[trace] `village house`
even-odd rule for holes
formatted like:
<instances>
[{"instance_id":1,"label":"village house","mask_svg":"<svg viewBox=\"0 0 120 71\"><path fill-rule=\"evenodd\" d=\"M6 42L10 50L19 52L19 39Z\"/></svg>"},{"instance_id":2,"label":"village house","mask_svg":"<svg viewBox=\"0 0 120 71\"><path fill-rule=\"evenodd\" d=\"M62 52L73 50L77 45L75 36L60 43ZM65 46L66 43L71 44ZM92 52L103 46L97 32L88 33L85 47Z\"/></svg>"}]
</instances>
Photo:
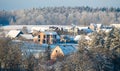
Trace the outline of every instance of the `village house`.
<instances>
[{"instance_id":1,"label":"village house","mask_svg":"<svg viewBox=\"0 0 120 71\"><path fill-rule=\"evenodd\" d=\"M91 30L99 32L103 27L103 25L101 24L97 24L91 23L89 27Z\"/></svg>"},{"instance_id":2,"label":"village house","mask_svg":"<svg viewBox=\"0 0 120 71\"><path fill-rule=\"evenodd\" d=\"M120 24L110 24L110 26L117 27L115 28L120 28Z\"/></svg>"},{"instance_id":3,"label":"village house","mask_svg":"<svg viewBox=\"0 0 120 71\"><path fill-rule=\"evenodd\" d=\"M59 39L59 35L55 32L47 31L43 32L39 32L39 34L38 35L34 37L33 41L37 43L44 44L54 44L58 42L57 40Z\"/></svg>"},{"instance_id":4,"label":"village house","mask_svg":"<svg viewBox=\"0 0 120 71\"><path fill-rule=\"evenodd\" d=\"M60 58L64 58L63 57L71 54L77 51L77 50L74 46L70 45L60 45L56 46L50 46L55 48L52 49L51 55L50 56L52 60L56 60Z\"/></svg>"}]
</instances>

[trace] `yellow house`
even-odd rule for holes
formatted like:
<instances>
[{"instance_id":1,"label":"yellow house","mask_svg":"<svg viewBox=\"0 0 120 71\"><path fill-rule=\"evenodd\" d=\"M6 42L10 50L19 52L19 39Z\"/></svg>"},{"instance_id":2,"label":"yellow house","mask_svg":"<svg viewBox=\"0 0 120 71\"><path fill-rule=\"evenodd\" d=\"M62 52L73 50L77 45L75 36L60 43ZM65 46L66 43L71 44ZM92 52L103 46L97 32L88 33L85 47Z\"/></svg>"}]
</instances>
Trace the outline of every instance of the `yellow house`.
<instances>
[{"instance_id":1,"label":"yellow house","mask_svg":"<svg viewBox=\"0 0 120 71\"><path fill-rule=\"evenodd\" d=\"M61 58L67 55L69 55L77 50L76 49L76 48L71 45L58 45L60 46L56 46L52 51L51 54L51 58L52 60L56 60L57 58Z\"/></svg>"},{"instance_id":2,"label":"yellow house","mask_svg":"<svg viewBox=\"0 0 120 71\"><path fill-rule=\"evenodd\" d=\"M33 41L41 44L53 44L57 42L57 38L58 36L56 32L41 32L35 37L34 37Z\"/></svg>"}]
</instances>

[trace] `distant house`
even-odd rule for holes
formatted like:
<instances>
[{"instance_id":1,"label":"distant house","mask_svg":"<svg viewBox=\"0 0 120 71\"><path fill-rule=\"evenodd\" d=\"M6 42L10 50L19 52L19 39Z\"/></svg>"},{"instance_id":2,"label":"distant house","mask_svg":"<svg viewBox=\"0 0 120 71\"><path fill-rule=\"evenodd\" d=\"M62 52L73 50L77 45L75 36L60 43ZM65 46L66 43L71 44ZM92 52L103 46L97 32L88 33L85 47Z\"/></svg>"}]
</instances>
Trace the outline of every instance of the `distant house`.
<instances>
[{"instance_id":1,"label":"distant house","mask_svg":"<svg viewBox=\"0 0 120 71\"><path fill-rule=\"evenodd\" d=\"M6 37L13 38L11 39L18 37L20 34L24 34L19 30L11 30L11 32L10 30L6 36Z\"/></svg>"},{"instance_id":2,"label":"distant house","mask_svg":"<svg viewBox=\"0 0 120 71\"><path fill-rule=\"evenodd\" d=\"M91 23L89 27L91 30L99 32L103 27L103 25L101 24L97 24Z\"/></svg>"},{"instance_id":3,"label":"distant house","mask_svg":"<svg viewBox=\"0 0 120 71\"><path fill-rule=\"evenodd\" d=\"M120 28L120 24L111 24L110 26L117 27L115 28Z\"/></svg>"},{"instance_id":4,"label":"distant house","mask_svg":"<svg viewBox=\"0 0 120 71\"><path fill-rule=\"evenodd\" d=\"M73 54L76 50L76 48L71 45L58 45L60 46L55 46L55 48L53 48L51 54L51 58L52 60L56 60L58 58L65 57L63 56L70 55L72 52Z\"/></svg>"},{"instance_id":5,"label":"distant house","mask_svg":"<svg viewBox=\"0 0 120 71\"><path fill-rule=\"evenodd\" d=\"M96 30L97 26L97 25L93 23L92 22L89 26L90 29L94 31Z\"/></svg>"},{"instance_id":6,"label":"distant house","mask_svg":"<svg viewBox=\"0 0 120 71\"><path fill-rule=\"evenodd\" d=\"M32 27L31 30L31 32L35 31L39 31L44 32L44 31L49 29L49 26L35 26L37 27Z\"/></svg>"},{"instance_id":7,"label":"distant house","mask_svg":"<svg viewBox=\"0 0 120 71\"><path fill-rule=\"evenodd\" d=\"M85 34L88 34L94 32L90 29L81 29L81 32Z\"/></svg>"},{"instance_id":8,"label":"distant house","mask_svg":"<svg viewBox=\"0 0 120 71\"><path fill-rule=\"evenodd\" d=\"M82 36L84 35L78 35L73 39L76 41L78 41L82 39L83 38L89 42L92 40L88 35Z\"/></svg>"},{"instance_id":9,"label":"distant house","mask_svg":"<svg viewBox=\"0 0 120 71\"><path fill-rule=\"evenodd\" d=\"M74 41L74 36L68 35L60 35L60 42L63 43L61 42L68 43L73 43Z\"/></svg>"},{"instance_id":10,"label":"distant house","mask_svg":"<svg viewBox=\"0 0 120 71\"><path fill-rule=\"evenodd\" d=\"M57 43L57 39L59 39L59 37L57 33L55 32L45 31L47 32L41 32L36 36L34 37L33 41L41 44L53 44Z\"/></svg>"}]
</instances>

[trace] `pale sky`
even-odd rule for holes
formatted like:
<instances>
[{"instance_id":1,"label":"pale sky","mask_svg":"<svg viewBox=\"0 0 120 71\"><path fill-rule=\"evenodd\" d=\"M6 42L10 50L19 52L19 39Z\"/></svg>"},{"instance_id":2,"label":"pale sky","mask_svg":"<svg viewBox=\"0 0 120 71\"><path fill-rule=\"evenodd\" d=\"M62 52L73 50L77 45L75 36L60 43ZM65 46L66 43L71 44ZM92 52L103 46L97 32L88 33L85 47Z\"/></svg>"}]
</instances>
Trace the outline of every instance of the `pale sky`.
<instances>
[{"instance_id":1,"label":"pale sky","mask_svg":"<svg viewBox=\"0 0 120 71\"><path fill-rule=\"evenodd\" d=\"M57 6L58 7L63 6L67 7L71 6L69 7L84 6L88 6L96 8L97 7L115 7L115 8L119 7L120 9L120 0L0 0L0 10L4 10L2 9L7 10L12 10L27 9L31 8L35 7L33 8L44 7L56 7Z\"/></svg>"}]
</instances>

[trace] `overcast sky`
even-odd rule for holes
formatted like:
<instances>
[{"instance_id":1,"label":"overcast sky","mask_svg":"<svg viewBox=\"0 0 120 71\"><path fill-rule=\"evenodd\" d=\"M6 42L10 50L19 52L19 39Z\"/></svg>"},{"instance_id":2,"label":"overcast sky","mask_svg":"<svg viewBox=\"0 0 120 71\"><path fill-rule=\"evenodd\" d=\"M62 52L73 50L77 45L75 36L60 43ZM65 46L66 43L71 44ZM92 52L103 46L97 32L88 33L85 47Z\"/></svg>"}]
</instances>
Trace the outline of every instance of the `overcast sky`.
<instances>
[{"instance_id":1,"label":"overcast sky","mask_svg":"<svg viewBox=\"0 0 120 71\"><path fill-rule=\"evenodd\" d=\"M88 6L96 8L97 7L117 7L115 8L120 7L120 0L0 0L0 10L4 10L2 9L7 10L14 10L23 9L27 9L35 7L35 8L42 7L55 7L58 6L56 7L63 6L68 7L68 6L72 7L79 6Z\"/></svg>"}]
</instances>

